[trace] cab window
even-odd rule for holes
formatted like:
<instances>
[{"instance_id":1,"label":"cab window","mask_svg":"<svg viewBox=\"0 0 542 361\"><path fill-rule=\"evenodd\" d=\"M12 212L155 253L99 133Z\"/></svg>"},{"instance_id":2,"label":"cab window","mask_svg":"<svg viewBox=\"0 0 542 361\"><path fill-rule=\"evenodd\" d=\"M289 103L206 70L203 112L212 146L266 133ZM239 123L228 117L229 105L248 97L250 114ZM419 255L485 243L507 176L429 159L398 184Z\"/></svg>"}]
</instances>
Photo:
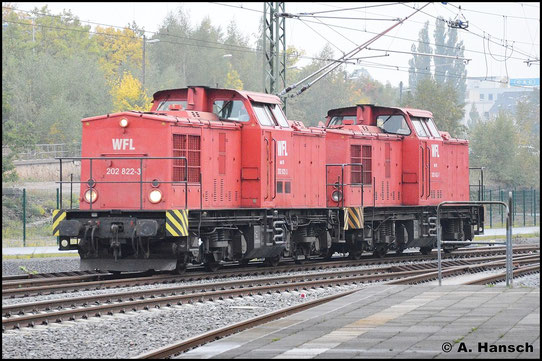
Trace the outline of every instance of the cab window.
<instances>
[{"instance_id":1,"label":"cab window","mask_svg":"<svg viewBox=\"0 0 542 361\"><path fill-rule=\"evenodd\" d=\"M422 122L421 118L411 118L413 124L417 134L420 137L428 137L428 134Z\"/></svg>"},{"instance_id":2,"label":"cab window","mask_svg":"<svg viewBox=\"0 0 542 361\"><path fill-rule=\"evenodd\" d=\"M381 115L377 117L377 126L385 132L388 133L402 135L409 135L411 132L403 115L398 114L392 115Z\"/></svg>"},{"instance_id":3,"label":"cab window","mask_svg":"<svg viewBox=\"0 0 542 361\"><path fill-rule=\"evenodd\" d=\"M215 100L213 103L213 112L222 120L227 120L245 122L249 122L249 116L247 111L242 100Z\"/></svg>"},{"instance_id":4,"label":"cab window","mask_svg":"<svg viewBox=\"0 0 542 361\"><path fill-rule=\"evenodd\" d=\"M433 119L429 118L425 118L426 120L426 124L429 130L433 137L438 138L440 138L440 134L437 129L434 123Z\"/></svg>"},{"instance_id":5,"label":"cab window","mask_svg":"<svg viewBox=\"0 0 542 361\"><path fill-rule=\"evenodd\" d=\"M355 125L356 120L356 116L333 116L330 120L328 124L328 128L330 126L334 126L341 125L343 124L343 120L353 120Z\"/></svg>"},{"instance_id":6,"label":"cab window","mask_svg":"<svg viewBox=\"0 0 542 361\"><path fill-rule=\"evenodd\" d=\"M282 110L279 105L275 104L269 104L268 106L276 120L278 124L282 127L289 127L289 124Z\"/></svg>"},{"instance_id":7,"label":"cab window","mask_svg":"<svg viewBox=\"0 0 542 361\"><path fill-rule=\"evenodd\" d=\"M187 103L185 100L167 100L169 101L164 101L160 102L157 108L156 107L156 111L170 111L169 106L175 104L181 105L183 109L186 109Z\"/></svg>"},{"instance_id":8,"label":"cab window","mask_svg":"<svg viewBox=\"0 0 542 361\"><path fill-rule=\"evenodd\" d=\"M420 137L427 137L440 138L440 135L435 125L433 120L431 118L427 118L411 117L411 121L412 120L417 132ZM418 128L420 129L418 132Z\"/></svg>"},{"instance_id":9,"label":"cab window","mask_svg":"<svg viewBox=\"0 0 542 361\"><path fill-rule=\"evenodd\" d=\"M253 108L257 118L260 124L264 126L275 126L276 124L274 118L267 107L263 104L255 103L253 103Z\"/></svg>"}]
</instances>

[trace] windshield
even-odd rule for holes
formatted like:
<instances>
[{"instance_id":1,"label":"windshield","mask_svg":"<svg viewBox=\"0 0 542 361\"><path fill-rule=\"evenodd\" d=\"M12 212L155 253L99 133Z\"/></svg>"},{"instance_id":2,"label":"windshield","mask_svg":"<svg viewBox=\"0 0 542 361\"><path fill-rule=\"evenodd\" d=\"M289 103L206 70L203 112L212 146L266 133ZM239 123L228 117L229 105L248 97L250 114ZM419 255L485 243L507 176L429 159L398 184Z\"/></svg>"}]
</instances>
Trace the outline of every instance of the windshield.
<instances>
[{"instance_id":1,"label":"windshield","mask_svg":"<svg viewBox=\"0 0 542 361\"><path fill-rule=\"evenodd\" d=\"M381 115L377 117L377 126L385 132L388 133L402 135L409 135L411 132L409 128L403 115Z\"/></svg>"},{"instance_id":2,"label":"windshield","mask_svg":"<svg viewBox=\"0 0 542 361\"><path fill-rule=\"evenodd\" d=\"M213 104L213 113L217 114L218 117L223 120L229 120L245 122L249 121L249 116L242 101L240 100L215 100Z\"/></svg>"},{"instance_id":3,"label":"windshield","mask_svg":"<svg viewBox=\"0 0 542 361\"><path fill-rule=\"evenodd\" d=\"M353 120L355 125L356 120L356 116L346 116L343 115L339 116L333 116L329 122L328 127L331 126L343 125L343 120Z\"/></svg>"},{"instance_id":4,"label":"windshield","mask_svg":"<svg viewBox=\"0 0 542 361\"><path fill-rule=\"evenodd\" d=\"M183 110L186 109L187 103L185 100L170 100L166 101L161 101L156 109L158 111L170 111L169 106L175 104L181 105Z\"/></svg>"},{"instance_id":5,"label":"windshield","mask_svg":"<svg viewBox=\"0 0 542 361\"><path fill-rule=\"evenodd\" d=\"M421 137L427 137L440 138L440 135L432 119L430 118L411 117L411 122L412 120L414 127L415 125L416 133Z\"/></svg>"}]
</instances>

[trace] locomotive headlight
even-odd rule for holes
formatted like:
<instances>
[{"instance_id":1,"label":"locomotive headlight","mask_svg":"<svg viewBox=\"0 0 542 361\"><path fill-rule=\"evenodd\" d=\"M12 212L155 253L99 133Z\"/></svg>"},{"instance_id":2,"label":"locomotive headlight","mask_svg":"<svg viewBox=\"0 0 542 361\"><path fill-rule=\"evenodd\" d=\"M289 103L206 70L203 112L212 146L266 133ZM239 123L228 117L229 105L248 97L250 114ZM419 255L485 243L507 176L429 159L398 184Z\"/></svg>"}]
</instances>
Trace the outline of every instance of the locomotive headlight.
<instances>
[{"instance_id":1,"label":"locomotive headlight","mask_svg":"<svg viewBox=\"0 0 542 361\"><path fill-rule=\"evenodd\" d=\"M340 202L342 200L343 196L342 192L338 191L340 190L335 190L332 194L332 200L336 202Z\"/></svg>"},{"instance_id":2,"label":"locomotive headlight","mask_svg":"<svg viewBox=\"0 0 542 361\"><path fill-rule=\"evenodd\" d=\"M128 125L128 119L124 118L122 118L119 123L120 126L124 128L126 128Z\"/></svg>"},{"instance_id":3,"label":"locomotive headlight","mask_svg":"<svg viewBox=\"0 0 542 361\"><path fill-rule=\"evenodd\" d=\"M85 192L84 197L85 201L88 203L94 203L96 200L98 196L98 194L96 190L94 189L89 189Z\"/></svg>"},{"instance_id":4,"label":"locomotive headlight","mask_svg":"<svg viewBox=\"0 0 542 361\"><path fill-rule=\"evenodd\" d=\"M161 191L157 189L153 189L149 194L149 201L154 204L155 204L161 201L162 199L162 195Z\"/></svg>"}]
</instances>

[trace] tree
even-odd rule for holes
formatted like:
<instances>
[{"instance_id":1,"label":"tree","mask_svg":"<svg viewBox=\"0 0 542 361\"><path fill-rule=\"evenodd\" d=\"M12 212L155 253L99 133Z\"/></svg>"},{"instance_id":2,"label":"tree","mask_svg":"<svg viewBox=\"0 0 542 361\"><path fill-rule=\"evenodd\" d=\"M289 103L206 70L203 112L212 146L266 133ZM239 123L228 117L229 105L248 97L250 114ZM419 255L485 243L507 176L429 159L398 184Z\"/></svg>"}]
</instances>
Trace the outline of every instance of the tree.
<instances>
[{"instance_id":1,"label":"tree","mask_svg":"<svg viewBox=\"0 0 542 361\"><path fill-rule=\"evenodd\" d=\"M449 84L440 85L432 78L427 78L419 81L416 87L404 97L404 106L412 108L422 109L431 111L435 122L439 130L448 132L455 137L464 137L466 129L460 122L463 117L464 112L463 105L456 102L457 96L456 89Z\"/></svg>"},{"instance_id":2,"label":"tree","mask_svg":"<svg viewBox=\"0 0 542 361\"><path fill-rule=\"evenodd\" d=\"M151 109L151 98L147 96L142 88L141 83L137 79L132 76L130 72L125 71L121 80L114 85L111 91L111 94L113 98L113 111L116 112L132 110L147 111Z\"/></svg>"},{"instance_id":3,"label":"tree","mask_svg":"<svg viewBox=\"0 0 542 361\"><path fill-rule=\"evenodd\" d=\"M412 59L409 62L409 87L412 89L416 87L419 81L431 77L431 57L426 55L416 55L414 54ZM429 22L426 22L423 29L419 33L419 37L418 48L413 43L410 50L413 52L430 54L434 53L430 45L428 32Z\"/></svg>"},{"instance_id":4,"label":"tree","mask_svg":"<svg viewBox=\"0 0 542 361\"><path fill-rule=\"evenodd\" d=\"M351 105L350 98L348 81L345 77L342 67L338 67L316 83L310 88L298 96L288 100L288 114L290 119L301 120L307 125L315 126L320 121L324 121L328 110ZM294 82L304 78L322 67L327 62L322 60L313 60L311 64L305 67L296 74L298 77ZM317 57L320 59L333 59L334 55L330 45L327 43Z\"/></svg>"},{"instance_id":5,"label":"tree","mask_svg":"<svg viewBox=\"0 0 542 361\"><path fill-rule=\"evenodd\" d=\"M134 30L127 28L121 30L109 27L105 28L98 26L94 38L99 46L99 62L105 74L106 79L111 85L116 81L120 74L127 70L131 70L134 68L141 69L142 63L142 43L143 39L138 36Z\"/></svg>"},{"instance_id":6,"label":"tree","mask_svg":"<svg viewBox=\"0 0 542 361\"><path fill-rule=\"evenodd\" d=\"M239 77L239 73L234 69L233 68L231 64L228 65L229 69L228 73L226 75L226 79L224 85L225 88L230 88L240 90L244 89L243 88L243 83Z\"/></svg>"},{"instance_id":7,"label":"tree","mask_svg":"<svg viewBox=\"0 0 542 361\"><path fill-rule=\"evenodd\" d=\"M470 141L470 165L477 167L485 167L487 170L487 183L497 184L508 187L521 186L525 184L525 171L518 159L518 136L513 119L507 112L501 111L497 117L486 122L480 122L476 124L472 130Z\"/></svg>"},{"instance_id":8,"label":"tree","mask_svg":"<svg viewBox=\"0 0 542 361\"><path fill-rule=\"evenodd\" d=\"M464 102L466 94L466 76L467 74L464 61L456 58L452 59L450 58L434 57L433 61L435 65L434 76L439 84L449 84L457 90L457 102ZM458 57L460 58L464 57L464 48L463 41L459 41L457 28L446 27L446 21L440 17L436 19L434 32L435 44L435 54L441 55Z\"/></svg>"},{"instance_id":9,"label":"tree","mask_svg":"<svg viewBox=\"0 0 542 361\"><path fill-rule=\"evenodd\" d=\"M478 111L475 103L473 103L471 109L469 113L469 119L467 123L467 124L469 128L473 128L478 123L481 121L481 117Z\"/></svg>"}]
</instances>

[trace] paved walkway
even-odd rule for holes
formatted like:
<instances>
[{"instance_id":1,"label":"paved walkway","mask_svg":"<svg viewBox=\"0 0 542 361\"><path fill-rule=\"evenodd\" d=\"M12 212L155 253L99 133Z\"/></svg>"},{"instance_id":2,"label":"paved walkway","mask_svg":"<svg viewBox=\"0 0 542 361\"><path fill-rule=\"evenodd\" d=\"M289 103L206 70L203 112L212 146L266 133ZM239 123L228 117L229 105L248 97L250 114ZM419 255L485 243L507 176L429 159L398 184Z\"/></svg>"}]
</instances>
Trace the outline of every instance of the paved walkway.
<instances>
[{"instance_id":1,"label":"paved walkway","mask_svg":"<svg viewBox=\"0 0 542 361\"><path fill-rule=\"evenodd\" d=\"M375 285L350 295L276 321L271 322L213 342L183 354L182 358L468 358L539 358L540 352L540 294L539 289L454 285L446 286L405 286ZM514 352L499 352L498 346L503 346L514 346Z\"/></svg>"},{"instance_id":2,"label":"paved walkway","mask_svg":"<svg viewBox=\"0 0 542 361\"><path fill-rule=\"evenodd\" d=\"M511 230L513 235L526 234L531 234L536 233L540 234L540 227L515 227ZM506 229L504 228L497 228L493 229L485 229L484 232L483 236L492 236L501 235L505 236L506 234Z\"/></svg>"},{"instance_id":3,"label":"paved walkway","mask_svg":"<svg viewBox=\"0 0 542 361\"><path fill-rule=\"evenodd\" d=\"M20 247L2 248L2 255L17 255L48 254L77 253L77 251L59 251L57 246L46 246L42 247Z\"/></svg>"}]
</instances>

